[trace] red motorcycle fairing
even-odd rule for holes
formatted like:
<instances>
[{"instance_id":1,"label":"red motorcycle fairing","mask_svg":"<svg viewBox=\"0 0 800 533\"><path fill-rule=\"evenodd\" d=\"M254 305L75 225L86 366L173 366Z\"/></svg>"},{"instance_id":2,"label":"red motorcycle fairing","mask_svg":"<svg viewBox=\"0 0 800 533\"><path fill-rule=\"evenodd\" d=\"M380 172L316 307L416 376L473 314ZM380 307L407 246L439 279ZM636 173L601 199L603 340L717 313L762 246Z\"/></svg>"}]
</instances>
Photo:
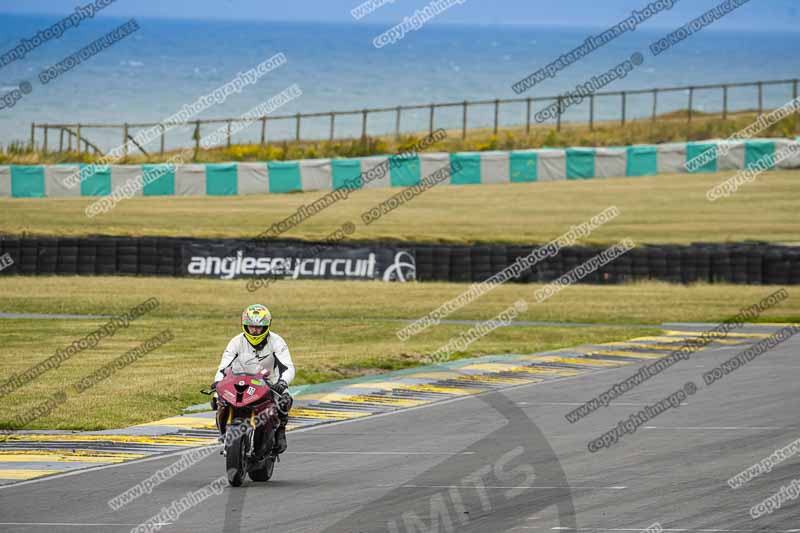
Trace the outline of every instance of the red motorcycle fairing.
<instances>
[{"instance_id":1,"label":"red motorcycle fairing","mask_svg":"<svg viewBox=\"0 0 800 533\"><path fill-rule=\"evenodd\" d=\"M237 408L252 406L266 400L271 400L271 390L267 378L268 372L264 371L255 374L235 373L228 369L225 373L224 378L216 385L217 397L225 403Z\"/></svg>"}]
</instances>

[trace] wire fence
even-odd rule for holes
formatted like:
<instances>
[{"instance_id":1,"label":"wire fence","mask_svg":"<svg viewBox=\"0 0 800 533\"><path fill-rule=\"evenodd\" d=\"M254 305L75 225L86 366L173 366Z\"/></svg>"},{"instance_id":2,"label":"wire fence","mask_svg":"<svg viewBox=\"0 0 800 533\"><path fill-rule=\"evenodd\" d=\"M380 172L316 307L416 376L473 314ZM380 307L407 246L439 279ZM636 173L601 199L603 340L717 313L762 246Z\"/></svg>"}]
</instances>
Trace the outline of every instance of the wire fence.
<instances>
[{"instance_id":1,"label":"wire fence","mask_svg":"<svg viewBox=\"0 0 800 533\"><path fill-rule=\"evenodd\" d=\"M471 116L481 127L490 126L495 134L503 127L524 127L527 134L535 124L534 111L556 104L560 110L564 95L437 103L353 110L263 116L254 121L260 128L260 137L247 139L237 138L238 143L267 145L272 142L365 139L368 135L370 124L377 118L383 130L381 134L399 137L404 133L419 133L427 127L429 134L442 125L436 118L445 114L451 130L461 129L461 138L466 138ZM588 123L589 129L593 131L597 122L618 121L623 125L630 120L650 119L656 121L659 113L681 109L686 110L686 122L691 124L697 113L698 103L702 97L702 107L718 105L715 114L726 120L730 113L754 109L759 115L765 112L765 89L776 86L786 88L781 106L790 92L792 99L797 99L800 79L779 80L656 88L596 93L587 97L583 103L557 115L553 120L542 122L560 131L564 123ZM102 154L102 148L89 140L88 130L116 130L120 146L129 147L129 141L145 155L149 155L148 150L137 142L132 132L141 128L161 128L159 153L164 154L166 147L166 133L173 128L191 136L183 146L192 145L198 150L205 126L225 125L227 129L226 147L232 146L232 125L248 121L241 118L197 119L180 124L148 123L96 124L31 123L29 148L46 153L72 151ZM735 103L730 96L736 89L755 89L754 94L747 97L738 94ZM306 134L303 121L313 123L313 133ZM320 119L326 122L327 135L321 135ZM353 122L353 118L360 122L360 132ZM686 100L674 97L683 93Z\"/></svg>"}]
</instances>

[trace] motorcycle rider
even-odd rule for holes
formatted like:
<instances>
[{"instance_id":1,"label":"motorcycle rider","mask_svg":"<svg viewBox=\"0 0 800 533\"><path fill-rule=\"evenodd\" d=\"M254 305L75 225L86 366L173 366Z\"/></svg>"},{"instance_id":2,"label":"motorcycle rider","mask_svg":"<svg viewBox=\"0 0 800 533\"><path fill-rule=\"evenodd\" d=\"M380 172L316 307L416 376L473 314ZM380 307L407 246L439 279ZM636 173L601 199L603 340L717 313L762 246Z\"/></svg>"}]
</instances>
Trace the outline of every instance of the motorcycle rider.
<instances>
[{"instance_id":1,"label":"motorcycle rider","mask_svg":"<svg viewBox=\"0 0 800 533\"><path fill-rule=\"evenodd\" d=\"M232 338L224 352L212 386L215 390L217 384L224 376L222 371L230 367L237 358L242 363L259 362L263 368L273 369L268 378L272 390L282 395L282 404L287 414L279 413L280 423L276 433L275 451L279 454L283 453L287 447L285 429L288 419L288 412L291 407L292 399L287 390L295 375L295 369L287 344L282 337L270 330L272 319L271 313L265 305L255 304L246 308L242 314L242 333ZM215 407L217 411L216 423L223 438L225 433L225 410L221 407ZM212 407L217 403L213 398Z\"/></svg>"}]
</instances>

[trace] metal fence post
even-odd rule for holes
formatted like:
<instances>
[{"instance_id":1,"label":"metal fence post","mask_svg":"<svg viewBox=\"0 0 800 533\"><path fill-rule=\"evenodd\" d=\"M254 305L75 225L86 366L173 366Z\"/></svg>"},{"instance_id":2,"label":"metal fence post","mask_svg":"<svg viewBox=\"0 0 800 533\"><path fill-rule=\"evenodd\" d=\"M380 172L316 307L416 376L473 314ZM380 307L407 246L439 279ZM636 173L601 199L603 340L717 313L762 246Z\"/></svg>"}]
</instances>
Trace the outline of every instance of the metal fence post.
<instances>
[{"instance_id":1,"label":"metal fence post","mask_svg":"<svg viewBox=\"0 0 800 533\"><path fill-rule=\"evenodd\" d=\"M798 83L800 80L794 78L793 83L793 100L796 101L798 97ZM795 131L797 131L798 120L796 114L794 114Z\"/></svg>"},{"instance_id":2,"label":"metal fence post","mask_svg":"<svg viewBox=\"0 0 800 533\"><path fill-rule=\"evenodd\" d=\"M723 120L727 120L728 112L728 86L724 84L723 89L723 114L722 116Z\"/></svg>"},{"instance_id":3,"label":"metal fence post","mask_svg":"<svg viewBox=\"0 0 800 533\"><path fill-rule=\"evenodd\" d=\"M499 99L495 99L494 106L494 135L497 135L498 131L499 121Z\"/></svg>"},{"instance_id":4,"label":"metal fence post","mask_svg":"<svg viewBox=\"0 0 800 533\"><path fill-rule=\"evenodd\" d=\"M368 112L365 108L362 112L362 137L361 135L362 140L367 138L367 122Z\"/></svg>"},{"instance_id":5,"label":"metal fence post","mask_svg":"<svg viewBox=\"0 0 800 533\"><path fill-rule=\"evenodd\" d=\"M331 114L330 112L330 117L329 138L330 142L333 142L335 137L335 114L333 111Z\"/></svg>"},{"instance_id":6,"label":"metal fence post","mask_svg":"<svg viewBox=\"0 0 800 533\"><path fill-rule=\"evenodd\" d=\"M46 155L48 151L48 127L46 124L44 127L43 153L45 155Z\"/></svg>"},{"instance_id":7,"label":"metal fence post","mask_svg":"<svg viewBox=\"0 0 800 533\"><path fill-rule=\"evenodd\" d=\"M126 159L128 155L128 144L129 128L128 123L124 123L123 128L123 155Z\"/></svg>"},{"instance_id":8,"label":"metal fence post","mask_svg":"<svg viewBox=\"0 0 800 533\"><path fill-rule=\"evenodd\" d=\"M296 141L300 141L301 131L301 114L297 112L296 117Z\"/></svg>"},{"instance_id":9,"label":"metal fence post","mask_svg":"<svg viewBox=\"0 0 800 533\"><path fill-rule=\"evenodd\" d=\"M227 140L226 147L230 149L231 143L231 122L230 119L227 123Z\"/></svg>"},{"instance_id":10,"label":"metal fence post","mask_svg":"<svg viewBox=\"0 0 800 533\"><path fill-rule=\"evenodd\" d=\"M532 107L532 100L529 96L526 101L526 134L530 134L530 128L531 124L530 123Z\"/></svg>"},{"instance_id":11,"label":"metal fence post","mask_svg":"<svg viewBox=\"0 0 800 533\"><path fill-rule=\"evenodd\" d=\"M595 102L594 99L594 94L590 94L590 108L589 125L590 131L594 131L594 106Z\"/></svg>"},{"instance_id":12,"label":"metal fence post","mask_svg":"<svg viewBox=\"0 0 800 533\"><path fill-rule=\"evenodd\" d=\"M62 128L60 128L59 145L59 153L61 153L63 152L63 148L64 142L63 144L64 134L64 129Z\"/></svg>"},{"instance_id":13,"label":"metal fence post","mask_svg":"<svg viewBox=\"0 0 800 533\"><path fill-rule=\"evenodd\" d=\"M165 128L163 124L159 124L160 130L160 154L163 155L165 150Z\"/></svg>"},{"instance_id":14,"label":"metal fence post","mask_svg":"<svg viewBox=\"0 0 800 533\"><path fill-rule=\"evenodd\" d=\"M690 87L689 90L689 94L688 115L688 123L691 123L693 116L693 109L694 91L694 87Z\"/></svg>"},{"instance_id":15,"label":"metal fence post","mask_svg":"<svg viewBox=\"0 0 800 533\"><path fill-rule=\"evenodd\" d=\"M435 104L431 104L430 106L429 127L429 135L432 135L434 130L434 122Z\"/></svg>"},{"instance_id":16,"label":"metal fence post","mask_svg":"<svg viewBox=\"0 0 800 533\"><path fill-rule=\"evenodd\" d=\"M396 110L396 116L395 133L395 137L398 138L400 137L401 117L401 113L402 107L398 106Z\"/></svg>"},{"instance_id":17,"label":"metal fence post","mask_svg":"<svg viewBox=\"0 0 800 533\"><path fill-rule=\"evenodd\" d=\"M31 122L30 139L30 151L34 151L35 141L35 129L36 125L35 122Z\"/></svg>"},{"instance_id":18,"label":"metal fence post","mask_svg":"<svg viewBox=\"0 0 800 533\"><path fill-rule=\"evenodd\" d=\"M77 151L78 155L81 155L81 144L80 146L81 140L81 126L82 125L78 124L76 129L77 133Z\"/></svg>"},{"instance_id":19,"label":"metal fence post","mask_svg":"<svg viewBox=\"0 0 800 533\"><path fill-rule=\"evenodd\" d=\"M468 104L466 100L465 100L462 105L462 139L466 139L467 131L467 108Z\"/></svg>"},{"instance_id":20,"label":"metal fence post","mask_svg":"<svg viewBox=\"0 0 800 533\"><path fill-rule=\"evenodd\" d=\"M261 134L260 143L262 147L265 146L266 142L266 124L267 118L268 117L264 116L261 119Z\"/></svg>"},{"instance_id":21,"label":"metal fence post","mask_svg":"<svg viewBox=\"0 0 800 533\"><path fill-rule=\"evenodd\" d=\"M621 125L625 125L626 123L626 92L622 90L621 97L622 102L621 117Z\"/></svg>"},{"instance_id":22,"label":"metal fence post","mask_svg":"<svg viewBox=\"0 0 800 533\"><path fill-rule=\"evenodd\" d=\"M758 114L761 115L763 114L763 82L758 82Z\"/></svg>"}]
</instances>

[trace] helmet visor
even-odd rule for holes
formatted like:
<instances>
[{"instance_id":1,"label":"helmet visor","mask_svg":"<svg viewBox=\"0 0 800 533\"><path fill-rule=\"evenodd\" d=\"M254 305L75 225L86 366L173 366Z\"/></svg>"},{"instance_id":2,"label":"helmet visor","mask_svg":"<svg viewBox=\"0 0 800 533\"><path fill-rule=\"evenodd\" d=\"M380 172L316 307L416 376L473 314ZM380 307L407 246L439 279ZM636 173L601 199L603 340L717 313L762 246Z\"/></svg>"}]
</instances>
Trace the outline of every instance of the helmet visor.
<instances>
[{"instance_id":1,"label":"helmet visor","mask_svg":"<svg viewBox=\"0 0 800 533\"><path fill-rule=\"evenodd\" d=\"M260 326L246 325L245 327L247 331L250 335L257 336L263 334L266 330L266 326Z\"/></svg>"}]
</instances>

